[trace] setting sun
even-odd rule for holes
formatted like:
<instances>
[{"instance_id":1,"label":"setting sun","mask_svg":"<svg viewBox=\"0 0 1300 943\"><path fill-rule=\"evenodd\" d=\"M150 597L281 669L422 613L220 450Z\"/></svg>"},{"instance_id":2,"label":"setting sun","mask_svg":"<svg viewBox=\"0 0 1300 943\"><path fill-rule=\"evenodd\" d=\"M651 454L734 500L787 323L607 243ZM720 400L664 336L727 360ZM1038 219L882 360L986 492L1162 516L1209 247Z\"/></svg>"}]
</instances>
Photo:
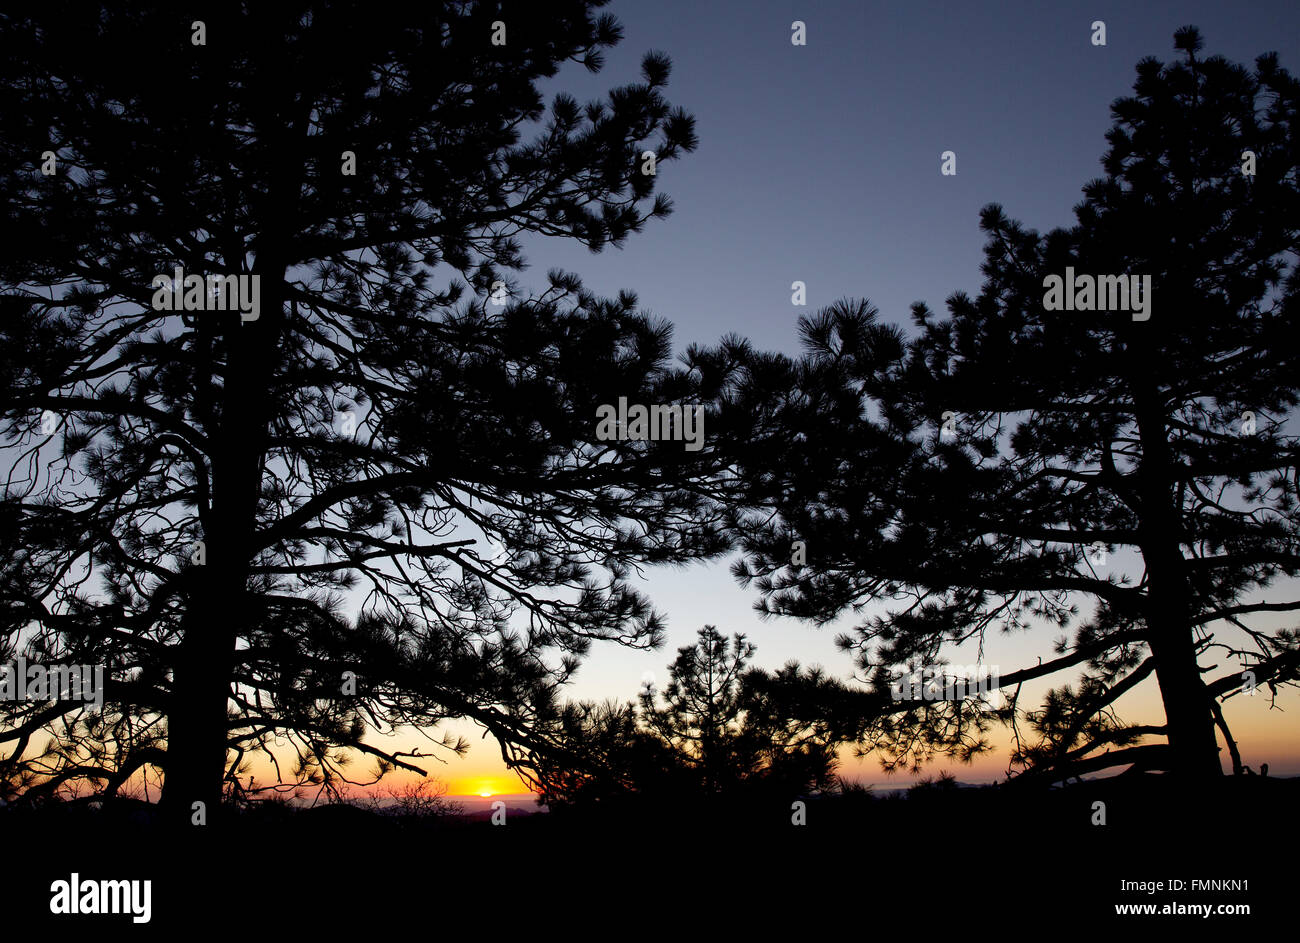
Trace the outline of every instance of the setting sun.
<instances>
[{"instance_id":1,"label":"setting sun","mask_svg":"<svg viewBox=\"0 0 1300 943\"><path fill-rule=\"evenodd\" d=\"M505 795L513 795L524 791L523 785L506 775L494 775L491 771L453 780L447 784L449 795L455 795L485 799Z\"/></svg>"}]
</instances>

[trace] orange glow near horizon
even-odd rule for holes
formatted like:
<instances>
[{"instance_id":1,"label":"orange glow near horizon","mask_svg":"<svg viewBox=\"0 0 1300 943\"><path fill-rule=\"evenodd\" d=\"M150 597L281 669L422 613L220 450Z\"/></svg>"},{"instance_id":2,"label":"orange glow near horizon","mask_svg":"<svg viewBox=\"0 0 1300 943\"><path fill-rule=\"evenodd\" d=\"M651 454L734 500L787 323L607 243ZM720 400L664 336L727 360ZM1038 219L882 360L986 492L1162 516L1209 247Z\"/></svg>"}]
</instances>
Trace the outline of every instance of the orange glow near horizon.
<instances>
[{"instance_id":1,"label":"orange glow near horizon","mask_svg":"<svg viewBox=\"0 0 1300 943\"><path fill-rule=\"evenodd\" d=\"M491 798L529 796L531 790L504 762L490 739L467 755L427 765L428 778L398 769L377 783L352 788L352 798L371 796L383 798L424 783L431 789L445 788L448 798L465 801L471 809ZM1272 696L1232 697L1222 707L1239 747L1243 762L1258 771L1264 762L1269 764L1271 777L1300 776L1300 740L1293 718L1298 696L1292 691L1281 690L1275 710ZM981 784L1004 781L1013 741L1006 727L995 727L988 735L994 750L966 765L950 758L939 758L915 775L905 772L885 774L874 756L855 758L851 747L841 748L839 775L884 790L906 787L919 779L934 778L946 770L962 782ZM1161 723L1164 714L1155 682L1127 694L1116 705L1126 723ZM423 745L415 735L406 732L381 744L387 750L409 750ZM252 774L260 784L275 780L275 770L263 756L255 758ZM447 729L457 733L475 734L474 728L467 723L447 723ZM1042 690L1026 691L1024 701L1037 704ZM158 787L154 776L147 794L140 797L156 800ZM1220 756L1226 773L1232 769L1226 749ZM357 779L374 773L364 768L357 771ZM1102 775L1113 775L1119 770L1107 770ZM314 795L311 789L304 789L304 795Z\"/></svg>"},{"instance_id":2,"label":"orange glow near horizon","mask_svg":"<svg viewBox=\"0 0 1300 943\"><path fill-rule=\"evenodd\" d=\"M528 789L515 777L488 773L454 778L448 782L448 795L459 796L473 796L481 798L488 798L500 795L513 795L527 793Z\"/></svg>"}]
</instances>

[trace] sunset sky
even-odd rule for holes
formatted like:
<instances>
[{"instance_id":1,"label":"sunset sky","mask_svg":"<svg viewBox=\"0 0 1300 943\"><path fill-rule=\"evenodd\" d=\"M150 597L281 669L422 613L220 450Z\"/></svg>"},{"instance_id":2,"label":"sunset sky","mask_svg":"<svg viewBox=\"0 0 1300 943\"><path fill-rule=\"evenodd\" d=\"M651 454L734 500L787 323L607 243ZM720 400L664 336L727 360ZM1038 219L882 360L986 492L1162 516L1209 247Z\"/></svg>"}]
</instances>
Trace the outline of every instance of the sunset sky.
<instances>
[{"instance_id":1,"label":"sunset sky","mask_svg":"<svg viewBox=\"0 0 1300 943\"><path fill-rule=\"evenodd\" d=\"M1039 232L1070 223L1083 183L1100 175L1111 100L1129 94L1140 57L1173 58L1173 32L1187 23L1201 27L1206 49L1250 66L1259 53L1277 50L1285 67L1300 71L1300 5L1286 0L1238 5L1219 2L1013 2L996 4L827 2L635 3L616 0L607 8L624 24L625 37L596 76L572 65L542 87L547 96L564 89L583 102L638 78L641 56L651 49L665 50L674 62L666 97L696 115L700 147L660 168L658 188L675 200L675 214L597 256L565 240L525 239L523 284L539 289L552 266L574 271L599 295L634 290L645 310L674 322L678 350L735 332L768 349L797 352L796 319L845 296L870 298L885 319L910 328L908 304L922 299L938 312L953 291L978 292L982 245L977 212L990 201ZM821 629L791 621L760 623L750 608L757 597L735 585L726 560L682 569L647 570L642 585L669 619L668 644L650 654L597 645L583 665L569 695L574 699L634 698L647 671L663 679L677 647L692 643L699 627L714 623L723 633L745 632L758 647L755 665L774 668L793 658L848 679L853 666L832 642L852 621ZM1284 693L1274 711L1265 692L1254 698L1235 697L1224 707L1249 765L1269 762L1275 774L1300 774L1300 697ZM456 794L520 791L518 780L503 767L497 746L470 723L452 726L474 742L470 755L432 768ZM984 660L1006 673L1050 655L1056 631L1047 627L1024 636L990 638ZM1162 721L1154 678L1119 704L1127 721ZM1001 778L1008 762L1005 749L955 773L970 783ZM842 772L865 781L905 785L906 779L887 780L874 761L849 758ZM940 176L940 154L956 151L958 176ZM791 306L791 282L807 283L808 307ZM791 21L806 22L807 47L791 46ZM1089 42L1095 19L1106 23L1107 45ZM1021 702L1034 703L1049 681L1025 689ZM950 653L952 663L974 662L973 650ZM1111 565L1138 574L1131 559L1112 558Z\"/></svg>"}]
</instances>

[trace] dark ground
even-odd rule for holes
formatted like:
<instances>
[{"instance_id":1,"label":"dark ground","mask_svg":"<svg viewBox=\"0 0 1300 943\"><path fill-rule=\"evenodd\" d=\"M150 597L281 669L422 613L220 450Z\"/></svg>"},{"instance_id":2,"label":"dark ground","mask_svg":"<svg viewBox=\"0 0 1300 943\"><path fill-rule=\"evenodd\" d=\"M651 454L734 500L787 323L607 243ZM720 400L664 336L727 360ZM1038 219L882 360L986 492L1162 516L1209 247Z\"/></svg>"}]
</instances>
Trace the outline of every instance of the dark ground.
<instances>
[{"instance_id":1,"label":"dark ground","mask_svg":"<svg viewBox=\"0 0 1300 943\"><path fill-rule=\"evenodd\" d=\"M1268 927L1295 927L1300 779L1230 778L1202 793L1175 791L1159 775L1088 782L1041 794L1000 789L929 789L894 798L844 797L807 801L807 825L791 825L791 808L693 801L653 810L633 808L511 817L505 824L400 820L345 807L241 815L226 827L195 828L176 836L155 823L153 808L130 802L96 811L63 806L31 812L0 808L0 843L7 876L0 887L0 922L6 938L26 927L147 937L195 927L220 940L294 930L315 938L365 923L378 935L496 939L556 935L577 940L656 937L696 939L709 930L728 940L748 930L763 939L892 934L906 937L1076 939L1087 928L1114 928L1123 940L1154 932L1163 937L1254 934ZM128 916L51 916L49 885L75 871L85 879L151 878L154 919L146 926L132 925ZM1115 915L1116 903L1251 904L1251 915ZM1121 881L1186 880L1178 893L1121 891ZM1192 880L1245 879L1245 891L1191 891ZM1096 801L1106 802L1106 825L1091 825Z\"/></svg>"}]
</instances>

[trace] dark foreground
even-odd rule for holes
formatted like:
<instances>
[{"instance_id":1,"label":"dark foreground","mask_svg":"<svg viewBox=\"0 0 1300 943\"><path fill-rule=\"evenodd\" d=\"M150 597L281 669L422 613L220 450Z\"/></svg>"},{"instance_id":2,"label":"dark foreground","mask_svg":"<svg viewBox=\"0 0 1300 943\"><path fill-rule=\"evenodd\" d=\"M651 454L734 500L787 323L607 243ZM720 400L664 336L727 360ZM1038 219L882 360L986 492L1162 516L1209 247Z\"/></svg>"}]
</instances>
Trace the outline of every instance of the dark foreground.
<instances>
[{"instance_id":1,"label":"dark foreground","mask_svg":"<svg viewBox=\"0 0 1300 943\"><path fill-rule=\"evenodd\" d=\"M95 811L81 806L0 812L5 877L0 889L0 917L8 940L27 927L141 937L193 928L235 938L289 930L317 936L362 923L378 936L494 938L560 934L574 939L699 938L704 931L802 939L841 934L955 938L1031 934L1035 938L1075 939L1082 928L1107 925L1125 935L1237 934L1269 927L1294 927L1300 806L1300 779L1229 778L1204 791L1174 790L1158 775L1080 784L1051 792L1024 794L1002 789L932 789L890 799L851 796L806 800L806 825L792 824L797 808L698 801L508 818L505 824L387 817L347 808L241 815L227 824L172 833L154 821L153 809L127 804ZM151 920L139 926L127 915L51 914L51 884L75 873L83 880L151 880ZM1188 912L1206 905L1248 905L1251 913ZM1116 906L1156 904L1155 914L1116 914ZM1105 803L1106 824L1093 824L1097 802Z\"/></svg>"}]
</instances>

